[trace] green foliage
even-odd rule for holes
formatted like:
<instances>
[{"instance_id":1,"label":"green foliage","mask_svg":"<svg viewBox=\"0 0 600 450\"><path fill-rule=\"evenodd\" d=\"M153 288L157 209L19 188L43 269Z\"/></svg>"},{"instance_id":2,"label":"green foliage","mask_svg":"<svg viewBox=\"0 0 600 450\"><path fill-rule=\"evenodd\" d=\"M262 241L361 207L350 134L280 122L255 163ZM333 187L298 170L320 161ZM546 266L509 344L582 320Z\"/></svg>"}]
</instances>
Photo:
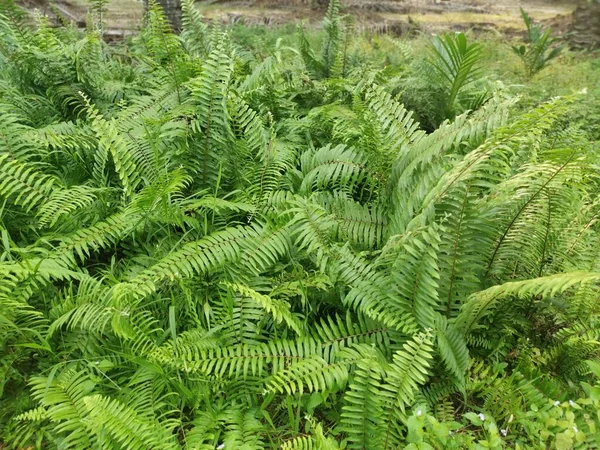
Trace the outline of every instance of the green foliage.
<instances>
[{"instance_id":1,"label":"green foliage","mask_svg":"<svg viewBox=\"0 0 600 450\"><path fill-rule=\"evenodd\" d=\"M437 37L420 58L417 43L354 39L336 1L330 3L321 35L271 36L264 30L226 30L203 21L192 1L184 1L182 36L174 36L160 8L152 4L140 33L124 45L106 46L96 30L52 29L44 19L31 29L6 6L0 17L0 358L0 444L13 449L265 449L596 448L600 417L599 202L597 129L572 115L583 105L593 105L597 97L572 96L519 104L509 90L494 89L483 63L485 44L468 43L464 34Z\"/></svg>"},{"instance_id":2,"label":"green foliage","mask_svg":"<svg viewBox=\"0 0 600 450\"><path fill-rule=\"evenodd\" d=\"M464 88L478 79L481 75L481 70L478 64L481 59L481 45L476 43L468 45L466 36L462 33L457 33L455 36L447 35L435 38L430 51L431 56L429 61L440 80L445 96L444 102L447 118L454 118L453 108L459 94ZM476 105L471 109L478 109Z\"/></svg>"},{"instance_id":3,"label":"green foliage","mask_svg":"<svg viewBox=\"0 0 600 450\"><path fill-rule=\"evenodd\" d=\"M525 43L517 46L513 46L513 51L520 57L523 62L527 76L532 77L546 67L551 60L559 56L564 49L564 46L555 46L554 44L559 39L551 37L551 29L544 30L541 25L534 23L530 16L521 8L520 9L522 18L527 28L527 38Z\"/></svg>"}]
</instances>

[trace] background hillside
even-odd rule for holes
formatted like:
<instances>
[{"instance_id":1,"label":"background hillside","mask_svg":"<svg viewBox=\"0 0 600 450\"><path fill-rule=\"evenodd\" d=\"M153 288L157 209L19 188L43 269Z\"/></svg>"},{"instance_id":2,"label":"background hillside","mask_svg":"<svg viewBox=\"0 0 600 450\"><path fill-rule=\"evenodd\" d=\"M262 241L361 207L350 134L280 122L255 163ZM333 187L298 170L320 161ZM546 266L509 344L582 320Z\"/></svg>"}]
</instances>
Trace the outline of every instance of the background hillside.
<instances>
[{"instance_id":1,"label":"background hillside","mask_svg":"<svg viewBox=\"0 0 600 450\"><path fill-rule=\"evenodd\" d=\"M416 27L426 32L437 32L447 30L461 31L472 29L476 31L490 31L512 34L522 31L524 27L519 14L519 7L525 8L534 19L551 23L558 32L567 32L576 1L502 0L494 2L483 0L347 0L342 3L345 13L354 16L357 28L361 31L386 32L396 35L404 34ZM196 1L196 6L206 19L213 19L225 24L268 25L279 25L293 22L306 21L319 25L324 6L322 0L258 0L234 1ZM106 16L108 27L115 35L132 33L136 28L143 14L143 3L138 0L120 0L108 2ZM20 4L32 11L36 8L46 13L58 12L68 19L84 24L88 0L20 0Z\"/></svg>"}]
</instances>

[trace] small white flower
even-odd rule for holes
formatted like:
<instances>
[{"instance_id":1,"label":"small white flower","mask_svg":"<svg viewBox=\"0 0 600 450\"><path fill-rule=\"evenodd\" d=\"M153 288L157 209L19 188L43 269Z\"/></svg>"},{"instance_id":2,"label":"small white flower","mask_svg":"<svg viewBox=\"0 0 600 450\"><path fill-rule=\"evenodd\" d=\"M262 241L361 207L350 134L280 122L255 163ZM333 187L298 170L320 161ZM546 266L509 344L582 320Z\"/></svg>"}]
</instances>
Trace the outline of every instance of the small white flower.
<instances>
[{"instance_id":1,"label":"small white flower","mask_svg":"<svg viewBox=\"0 0 600 450\"><path fill-rule=\"evenodd\" d=\"M560 401L558 400L557 399L554 403L554 406L559 406L560 405Z\"/></svg>"},{"instance_id":2,"label":"small white flower","mask_svg":"<svg viewBox=\"0 0 600 450\"><path fill-rule=\"evenodd\" d=\"M507 430L505 429L501 429L500 431L503 436L507 436Z\"/></svg>"},{"instance_id":3,"label":"small white flower","mask_svg":"<svg viewBox=\"0 0 600 450\"><path fill-rule=\"evenodd\" d=\"M454 434L453 433L450 429L448 432L448 433L450 436Z\"/></svg>"},{"instance_id":4,"label":"small white flower","mask_svg":"<svg viewBox=\"0 0 600 450\"><path fill-rule=\"evenodd\" d=\"M224 447L224 444L221 444L216 447L217 450L221 450L224 449L225 445Z\"/></svg>"},{"instance_id":5,"label":"small white flower","mask_svg":"<svg viewBox=\"0 0 600 450\"><path fill-rule=\"evenodd\" d=\"M576 404L571 400L569 400L569 404L570 406L574 406Z\"/></svg>"},{"instance_id":6,"label":"small white flower","mask_svg":"<svg viewBox=\"0 0 600 450\"><path fill-rule=\"evenodd\" d=\"M421 416L423 413L421 409L419 409L416 413L417 416Z\"/></svg>"},{"instance_id":7,"label":"small white flower","mask_svg":"<svg viewBox=\"0 0 600 450\"><path fill-rule=\"evenodd\" d=\"M483 413L479 413L478 416L479 417L481 421L485 421L485 415Z\"/></svg>"},{"instance_id":8,"label":"small white flower","mask_svg":"<svg viewBox=\"0 0 600 450\"><path fill-rule=\"evenodd\" d=\"M572 427L572 428L575 433L578 433L578 428L575 426Z\"/></svg>"}]
</instances>

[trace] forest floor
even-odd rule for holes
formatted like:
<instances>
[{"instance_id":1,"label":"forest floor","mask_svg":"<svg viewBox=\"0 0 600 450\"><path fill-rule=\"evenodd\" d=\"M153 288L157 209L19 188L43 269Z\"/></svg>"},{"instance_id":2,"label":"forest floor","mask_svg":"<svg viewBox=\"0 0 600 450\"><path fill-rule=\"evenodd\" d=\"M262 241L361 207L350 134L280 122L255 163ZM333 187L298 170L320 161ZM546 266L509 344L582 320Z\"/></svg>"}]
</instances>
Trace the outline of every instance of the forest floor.
<instances>
[{"instance_id":1,"label":"forest floor","mask_svg":"<svg viewBox=\"0 0 600 450\"><path fill-rule=\"evenodd\" d=\"M524 28L518 9L523 6L534 19L552 25L555 32L564 33L568 31L571 12L574 8L573 2L530 0L498 0L494 2L486 0L382 0L344 0L345 12L353 16L355 24L359 31L387 32L398 35L416 29L429 33L452 30L457 31L489 31L510 35L522 32ZM267 25L278 25L303 21L316 24L321 22L324 11L307 6L306 2L295 0L242 0L226 1L204 0L196 3L204 17L226 24ZM106 16L107 28L116 32L129 33L136 29L143 14L143 6L140 0L114 0L109 2ZM66 18L84 24L88 4L87 0L54 0L53 3ZM48 13L50 8L39 5L45 3L40 0L21 0L29 8L37 7Z\"/></svg>"}]
</instances>

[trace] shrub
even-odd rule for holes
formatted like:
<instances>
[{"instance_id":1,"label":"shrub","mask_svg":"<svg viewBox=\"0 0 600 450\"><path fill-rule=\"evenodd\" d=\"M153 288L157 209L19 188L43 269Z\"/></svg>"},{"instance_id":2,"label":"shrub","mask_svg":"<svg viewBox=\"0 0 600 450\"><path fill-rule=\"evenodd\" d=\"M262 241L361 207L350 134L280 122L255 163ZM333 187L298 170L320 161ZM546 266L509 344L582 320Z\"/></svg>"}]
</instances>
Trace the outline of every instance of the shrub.
<instances>
[{"instance_id":1,"label":"shrub","mask_svg":"<svg viewBox=\"0 0 600 450\"><path fill-rule=\"evenodd\" d=\"M525 43L518 46L513 46L513 50L521 59L524 65L527 77L530 78L546 67L551 60L559 56L565 46L553 46L559 39L551 37L551 29L544 30L541 25L534 23L528 14L521 8L521 15L527 28L527 38Z\"/></svg>"}]
</instances>

